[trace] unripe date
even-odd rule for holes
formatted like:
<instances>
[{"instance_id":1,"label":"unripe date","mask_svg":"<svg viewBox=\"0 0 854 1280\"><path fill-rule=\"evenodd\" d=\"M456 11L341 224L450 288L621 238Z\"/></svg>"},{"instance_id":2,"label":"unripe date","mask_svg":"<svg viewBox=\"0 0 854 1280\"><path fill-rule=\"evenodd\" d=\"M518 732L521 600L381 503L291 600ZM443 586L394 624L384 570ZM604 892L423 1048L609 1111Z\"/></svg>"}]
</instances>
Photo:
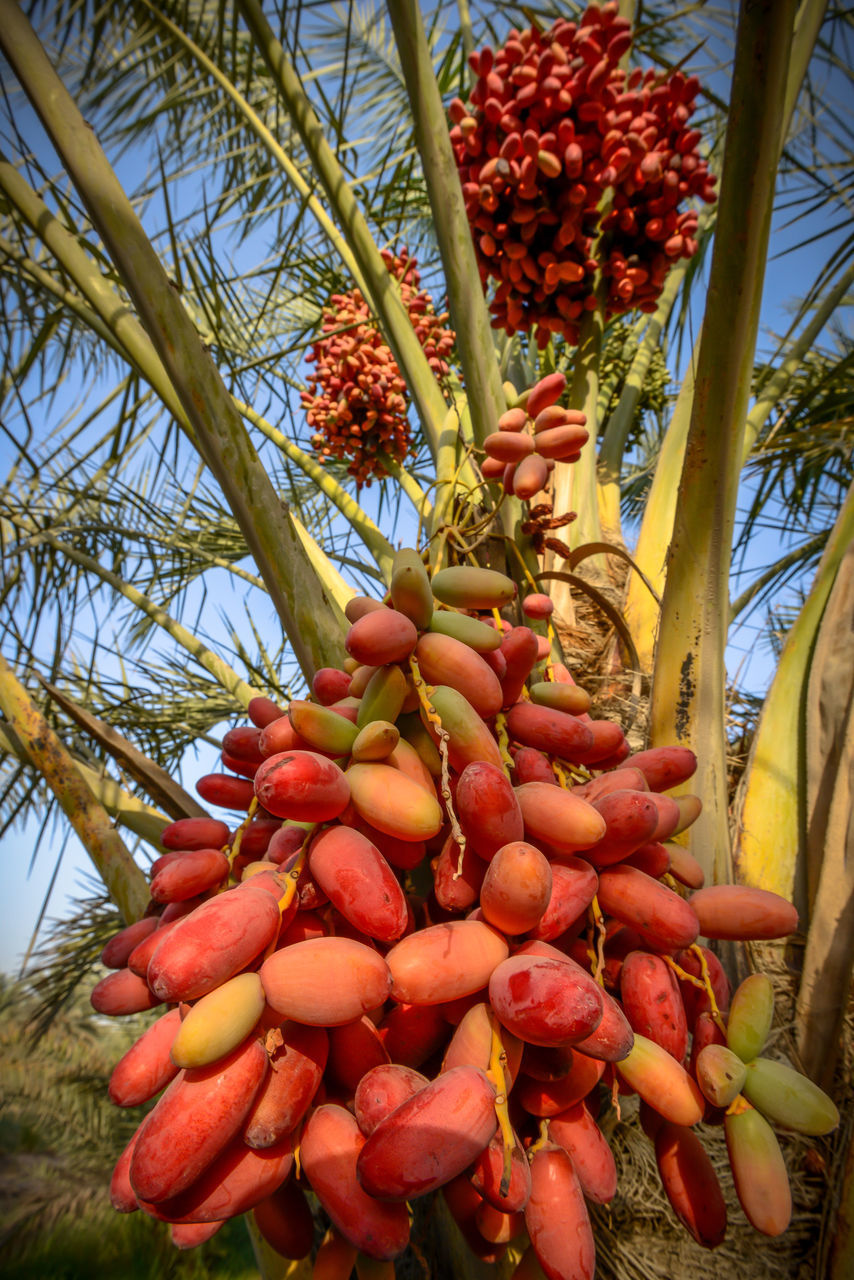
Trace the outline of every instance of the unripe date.
<instances>
[{"instance_id":1,"label":"unripe date","mask_svg":"<svg viewBox=\"0 0 854 1280\"><path fill-rule=\"evenodd\" d=\"M784 1063L760 1057L746 1065L744 1085L742 1091L751 1104L773 1123L802 1134L820 1136L831 1132L839 1122L839 1112L830 1097L807 1077Z\"/></svg>"},{"instance_id":2,"label":"unripe date","mask_svg":"<svg viewBox=\"0 0 854 1280\"><path fill-rule=\"evenodd\" d=\"M589 711L590 695L577 685L561 683L554 681L540 681L532 684L530 688L531 699L535 704L564 712L573 715L578 715Z\"/></svg>"},{"instance_id":3,"label":"unripe date","mask_svg":"<svg viewBox=\"0 0 854 1280\"><path fill-rule=\"evenodd\" d=\"M286 1021L267 1038L271 1069L266 1075L248 1113L242 1135L248 1146L258 1149L274 1145L300 1122L314 1098L327 1063L329 1040L325 1029ZM271 1041L278 1041L271 1050Z\"/></svg>"},{"instance_id":4,"label":"unripe date","mask_svg":"<svg viewBox=\"0 0 854 1280\"><path fill-rule=\"evenodd\" d=\"M498 1126L494 1107L495 1089L484 1073L475 1067L461 1066L445 1072L401 1104L376 1127L360 1152L357 1163L358 1180L368 1194L387 1200L403 1200L432 1191L466 1169L486 1146Z\"/></svg>"},{"instance_id":5,"label":"unripe date","mask_svg":"<svg viewBox=\"0 0 854 1280\"><path fill-rule=\"evenodd\" d=\"M583 1192L586 1198L600 1204L605 1204L612 1200L617 1191L617 1173L614 1158L608 1143L585 1102L581 1101L549 1120L549 1136L570 1155Z\"/></svg>"},{"instance_id":6,"label":"unripe date","mask_svg":"<svg viewBox=\"0 0 854 1280\"><path fill-rule=\"evenodd\" d=\"M700 931L699 921L691 906L666 886L637 869L623 864L619 864L601 871L599 879L598 900L603 911L635 929L643 938L647 945L658 951L671 952L690 946Z\"/></svg>"},{"instance_id":7,"label":"unripe date","mask_svg":"<svg viewBox=\"0 0 854 1280\"><path fill-rule=\"evenodd\" d=\"M277 901L271 894L253 887L250 881L245 888L231 890L203 903L176 924L156 947L148 966L148 984L160 999L169 1001L190 1000L206 994L240 971L276 938L280 925L280 914Z\"/></svg>"},{"instance_id":8,"label":"unripe date","mask_svg":"<svg viewBox=\"0 0 854 1280\"><path fill-rule=\"evenodd\" d=\"M180 1025L171 1047L171 1056L174 1063L181 1068L203 1067L218 1061L243 1041L258 1021L264 1009L265 999L260 979L257 973L246 973L237 975L203 997L192 1007Z\"/></svg>"},{"instance_id":9,"label":"unripe date","mask_svg":"<svg viewBox=\"0 0 854 1280\"><path fill-rule=\"evenodd\" d=\"M431 632L449 636L463 643L480 654L496 651L501 645L501 633L481 620L451 611L438 611L433 613L429 626Z\"/></svg>"},{"instance_id":10,"label":"unripe date","mask_svg":"<svg viewBox=\"0 0 854 1280\"><path fill-rule=\"evenodd\" d=\"M111 1101L116 1105L124 1107L138 1106L152 1099L177 1075L178 1069L170 1055L171 1046L181 1023L180 1011L175 1008L162 1015L146 1030L117 1063L111 1075L108 1090Z\"/></svg>"},{"instance_id":11,"label":"unripe date","mask_svg":"<svg viewBox=\"0 0 854 1280\"><path fill-rule=\"evenodd\" d=\"M784 898L768 890L735 884L721 884L704 887L690 896L689 902L700 923L700 932L707 938L727 940L766 940L786 937L798 928L798 914L796 908Z\"/></svg>"},{"instance_id":12,"label":"unripe date","mask_svg":"<svg viewBox=\"0 0 854 1280\"><path fill-rule=\"evenodd\" d=\"M291 750L280 752L267 758L255 776L255 793L260 804L275 816L296 821L316 822L327 821L336 817L345 809L350 798L350 789L347 777L333 761L312 751Z\"/></svg>"},{"instance_id":13,"label":"unripe date","mask_svg":"<svg viewBox=\"0 0 854 1280\"><path fill-rule=\"evenodd\" d=\"M507 957L509 949L502 935L483 922L475 920L463 920L430 926L404 938L387 953L386 962L392 976L391 994L395 1000L413 1004L431 1005L457 999L477 992L486 986L495 967Z\"/></svg>"},{"instance_id":14,"label":"unripe date","mask_svg":"<svg viewBox=\"0 0 854 1280\"><path fill-rule=\"evenodd\" d=\"M481 610L499 608L513 600L516 594L516 585L511 579L496 571L474 566L456 566L438 571L434 576L431 583L433 594L441 603L458 608Z\"/></svg>"},{"instance_id":15,"label":"unripe date","mask_svg":"<svg viewBox=\"0 0 854 1280\"><path fill-rule=\"evenodd\" d=\"M299 942L278 950L266 959L260 969L260 977L268 1003L284 1017L313 1026L331 1027L350 1022L384 1003L391 988L391 974L385 960L374 950L356 941L343 937L321 937Z\"/></svg>"},{"instance_id":16,"label":"unripe date","mask_svg":"<svg viewBox=\"0 0 854 1280\"><path fill-rule=\"evenodd\" d=\"M533 1044L544 1045L570 1044L591 1034L603 1016L603 1005L600 990L590 976L569 959L516 954L495 967L489 982L490 1002L502 1024L521 1039Z\"/></svg>"},{"instance_id":17,"label":"unripe date","mask_svg":"<svg viewBox=\"0 0 854 1280\"><path fill-rule=\"evenodd\" d=\"M362 728L379 719L394 723L400 713L407 695L407 681L400 667L394 665L380 667L374 670L361 694L356 713L356 726Z\"/></svg>"},{"instance_id":18,"label":"unripe date","mask_svg":"<svg viewBox=\"0 0 854 1280\"><path fill-rule=\"evenodd\" d=\"M366 1142L353 1115L338 1105L324 1104L312 1112L303 1130L300 1145L301 1166L309 1178L312 1188L337 1229L357 1248L371 1257L383 1259L393 1258L403 1251L409 1239L409 1219L405 1204L389 1204L376 1199L364 1192L356 1174L357 1159Z\"/></svg>"},{"instance_id":19,"label":"unripe date","mask_svg":"<svg viewBox=\"0 0 854 1280\"><path fill-rule=\"evenodd\" d=\"M462 830L475 853L485 860L490 860L501 847L523 840L524 828L522 814L513 788L503 770L494 764L480 761L468 764L459 775L455 797L455 806Z\"/></svg>"},{"instance_id":20,"label":"unripe date","mask_svg":"<svg viewBox=\"0 0 854 1280\"><path fill-rule=\"evenodd\" d=\"M718 1179L711 1161L701 1141L691 1129L665 1121L660 1126L655 1136L655 1151L661 1181L674 1212L698 1244L711 1249L720 1244L725 1237L727 1221L726 1206Z\"/></svg>"},{"instance_id":21,"label":"unripe date","mask_svg":"<svg viewBox=\"0 0 854 1280\"><path fill-rule=\"evenodd\" d=\"M540 782L529 782L516 787L516 796L522 813L527 837L537 846L541 841L558 854L571 854L595 844L605 832L605 821L593 806L563 788Z\"/></svg>"},{"instance_id":22,"label":"unripe date","mask_svg":"<svg viewBox=\"0 0 854 1280\"><path fill-rule=\"evenodd\" d=\"M303 700L290 701L287 713L297 734L308 743L313 751L334 756L344 756L350 752L358 732L356 724L333 709Z\"/></svg>"},{"instance_id":23,"label":"unripe date","mask_svg":"<svg viewBox=\"0 0 854 1280\"><path fill-rule=\"evenodd\" d=\"M548 1280L593 1280L595 1272L595 1248L592 1230L581 1186L570 1157L562 1147L547 1142L536 1151L531 1161L531 1193L525 1209L525 1222L534 1252Z\"/></svg>"},{"instance_id":24,"label":"unripe date","mask_svg":"<svg viewBox=\"0 0 854 1280\"><path fill-rule=\"evenodd\" d=\"M757 973L748 976L739 986L733 995L727 1021L726 1035L728 1047L745 1062L750 1062L760 1054L771 1029L774 1010L774 991L772 982L766 975Z\"/></svg>"},{"instance_id":25,"label":"unripe date","mask_svg":"<svg viewBox=\"0 0 854 1280\"><path fill-rule=\"evenodd\" d=\"M724 1124L728 1154L736 1191L744 1213L753 1227L767 1236L777 1236L785 1232L791 1218L792 1202L786 1166L777 1140L772 1128L759 1112L745 1102L742 1109L734 1107L726 1116Z\"/></svg>"},{"instance_id":26,"label":"unripe date","mask_svg":"<svg viewBox=\"0 0 854 1280\"><path fill-rule=\"evenodd\" d=\"M744 1085L747 1072L746 1066L739 1057L725 1046L713 1043L705 1046L698 1052L693 1068L695 1077L704 1096L714 1107L724 1108L730 1105L741 1091Z\"/></svg>"},{"instance_id":27,"label":"unripe date","mask_svg":"<svg viewBox=\"0 0 854 1280\"><path fill-rule=\"evenodd\" d=\"M377 848L364 836L352 828L338 826L327 828L316 837L310 848L309 865L311 874L332 903L350 923L367 935L385 942L392 942L403 934L408 920L405 896L389 864Z\"/></svg>"},{"instance_id":28,"label":"unripe date","mask_svg":"<svg viewBox=\"0 0 854 1280\"><path fill-rule=\"evenodd\" d=\"M415 549L403 548L396 553L393 564L390 591L390 595L394 608L408 617L419 631L428 627L432 616L434 602L429 578L421 557Z\"/></svg>"},{"instance_id":29,"label":"unripe date","mask_svg":"<svg viewBox=\"0 0 854 1280\"><path fill-rule=\"evenodd\" d=\"M130 1180L136 1194L142 1200L154 1202L174 1197L191 1185L239 1131L268 1066L266 1053L260 1041L252 1039L237 1049L226 1059L212 1066L183 1072L175 1079L146 1118L139 1132L131 1161Z\"/></svg>"}]
</instances>

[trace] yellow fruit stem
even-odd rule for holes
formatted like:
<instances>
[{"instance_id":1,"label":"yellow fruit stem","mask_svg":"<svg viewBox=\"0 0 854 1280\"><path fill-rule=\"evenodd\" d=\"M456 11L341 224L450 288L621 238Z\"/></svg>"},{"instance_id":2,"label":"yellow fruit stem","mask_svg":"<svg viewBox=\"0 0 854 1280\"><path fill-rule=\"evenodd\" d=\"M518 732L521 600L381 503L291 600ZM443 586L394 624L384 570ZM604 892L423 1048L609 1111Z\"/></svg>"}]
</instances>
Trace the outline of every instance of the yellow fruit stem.
<instances>
[{"instance_id":1,"label":"yellow fruit stem","mask_svg":"<svg viewBox=\"0 0 854 1280\"><path fill-rule=\"evenodd\" d=\"M491 1040L489 1065L486 1074L496 1089L495 1110L502 1136L504 1156L502 1175L499 1191L500 1196L506 1196L509 1192L512 1168L512 1153L515 1146L515 1138L510 1120L507 1098L508 1088L508 1078L506 1068L507 1058L500 1032L502 1028L494 1014L490 1014Z\"/></svg>"},{"instance_id":2,"label":"yellow fruit stem","mask_svg":"<svg viewBox=\"0 0 854 1280\"><path fill-rule=\"evenodd\" d=\"M243 839L244 833L251 821L258 807L258 797L254 795L247 811L246 817L240 824L235 834L231 849L227 856L230 870L231 870L239 854ZM225 852L226 848L225 846L222 851Z\"/></svg>"},{"instance_id":3,"label":"yellow fruit stem","mask_svg":"<svg viewBox=\"0 0 854 1280\"><path fill-rule=\"evenodd\" d=\"M616 1117L618 1123L622 1120L621 1112L619 1088L619 1082L616 1070L613 1075L610 1093L611 1093L611 1104L614 1110Z\"/></svg>"},{"instance_id":4,"label":"yellow fruit stem","mask_svg":"<svg viewBox=\"0 0 854 1280\"><path fill-rule=\"evenodd\" d=\"M711 1015L719 1029L725 1034L726 1026L719 1009L714 992L705 955L702 948L695 943L691 945L690 949L696 956L700 964L703 983L709 999Z\"/></svg>"},{"instance_id":5,"label":"yellow fruit stem","mask_svg":"<svg viewBox=\"0 0 854 1280\"><path fill-rule=\"evenodd\" d=\"M552 758L550 761L553 772L560 786L565 789L569 788L571 784L563 767L556 759Z\"/></svg>"},{"instance_id":6,"label":"yellow fruit stem","mask_svg":"<svg viewBox=\"0 0 854 1280\"><path fill-rule=\"evenodd\" d=\"M506 717L503 712L499 712L496 717L495 723L497 740L503 764L508 775L513 766L513 758L509 749L509 736L506 727Z\"/></svg>"},{"instance_id":7,"label":"yellow fruit stem","mask_svg":"<svg viewBox=\"0 0 854 1280\"><path fill-rule=\"evenodd\" d=\"M441 794L451 826L453 838L459 847L458 865L453 878L458 879L462 874L466 841L453 807L450 785L448 750L447 744L449 736L442 724L441 719L430 701L430 693L432 686L427 685L421 673L417 658L411 653L409 661L413 682L426 718L435 729L439 740L439 749L441 761Z\"/></svg>"},{"instance_id":8,"label":"yellow fruit stem","mask_svg":"<svg viewBox=\"0 0 854 1280\"><path fill-rule=\"evenodd\" d=\"M306 862L309 843L322 823L315 823L306 829L305 837L293 865L289 869L285 877L287 883L278 904L281 915L285 912L291 904L296 893L298 881Z\"/></svg>"},{"instance_id":9,"label":"yellow fruit stem","mask_svg":"<svg viewBox=\"0 0 854 1280\"><path fill-rule=\"evenodd\" d=\"M668 964L679 980L687 982L705 992L709 999L711 1017L722 1033L726 1034L726 1026L717 1003L709 973L706 960L701 948L696 944L692 944L689 949L697 956L701 969L702 978L698 978L684 970L670 955L664 955L663 959Z\"/></svg>"},{"instance_id":10,"label":"yellow fruit stem","mask_svg":"<svg viewBox=\"0 0 854 1280\"><path fill-rule=\"evenodd\" d=\"M530 1162L536 1153L545 1146L551 1142L551 1138L549 1130L548 1119L542 1118L539 1125L539 1134L537 1138L525 1151Z\"/></svg>"},{"instance_id":11,"label":"yellow fruit stem","mask_svg":"<svg viewBox=\"0 0 854 1280\"><path fill-rule=\"evenodd\" d=\"M752 1104L747 1100L743 1094L738 1094L726 1110L726 1115L739 1115L753 1109Z\"/></svg>"},{"instance_id":12,"label":"yellow fruit stem","mask_svg":"<svg viewBox=\"0 0 854 1280\"><path fill-rule=\"evenodd\" d=\"M590 780L591 774L581 766L568 766L568 769L554 757L549 757L551 766L559 785L565 789L571 789L574 779L583 782Z\"/></svg>"},{"instance_id":13,"label":"yellow fruit stem","mask_svg":"<svg viewBox=\"0 0 854 1280\"><path fill-rule=\"evenodd\" d=\"M593 966L592 975L597 983L604 988L604 947L606 935L606 928L603 914L599 905L597 896L595 894L588 909L590 917L591 929L595 928L596 934L596 944L594 949L592 939L588 942L588 952Z\"/></svg>"}]
</instances>

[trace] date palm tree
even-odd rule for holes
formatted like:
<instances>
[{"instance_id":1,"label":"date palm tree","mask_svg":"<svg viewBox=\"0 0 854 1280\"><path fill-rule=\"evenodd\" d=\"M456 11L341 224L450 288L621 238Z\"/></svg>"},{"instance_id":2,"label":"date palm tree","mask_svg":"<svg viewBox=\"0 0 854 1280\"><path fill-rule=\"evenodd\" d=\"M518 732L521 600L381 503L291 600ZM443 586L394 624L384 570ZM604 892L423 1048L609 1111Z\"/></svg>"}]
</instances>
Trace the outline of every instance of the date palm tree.
<instances>
[{"instance_id":1,"label":"date palm tree","mask_svg":"<svg viewBox=\"0 0 854 1280\"><path fill-rule=\"evenodd\" d=\"M5 821L60 803L125 920L143 911L148 891L125 836L152 850L166 820L200 811L177 778L191 751L262 693L286 700L343 655L343 607L353 592L382 593L398 543L425 545L434 565L486 530L489 556L522 581L548 583L571 635L574 610L592 600L618 637L609 662L649 697L649 741L678 741L698 750L704 811L691 831L691 847L709 878L768 884L797 903L807 940L797 1013L798 1048L814 1075L832 1066L841 1012L821 1005L821 992L850 983L854 931L839 905L850 899L851 656L834 643L849 616L852 530L850 345L840 326L851 287L851 133L840 106L850 85L847 15L814 2L743 0L739 11L638 4L634 54L667 71L688 62L706 79L701 118L721 196L700 222L698 258L673 269L655 312L634 322L631 355L615 373L604 307L588 312L577 345L505 336L491 327L448 136L446 103L472 88L467 54L530 22L526 7L509 3L286 5L263 9L257 0L32 5L29 20L13 0L1 0L0 43L8 61L0 167L5 481L0 496L4 581L0 697ZM308 355L331 297L359 290L406 383L413 452L366 487L333 457L320 460L303 408ZM538 556L519 501L479 482L479 451L507 404L505 381L520 389L555 367L568 371L572 405L587 412L591 438L568 484L559 474L552 493L556 513L578 511L564 547ZM731 627L792 581L802 590L733 806L724 651ZM772 220L786 218L816 240L824 261L773 352L759 360L756 347ZM436 377L383 252L405 244L457 335L450 370ZM685 372L655 423L639 409L664 349L681 354ZM780 555L756 569L756 543L770 521L779 529ZM572 6L545 4L536 13L543 27Z\"/></svg>"}]
</instances>

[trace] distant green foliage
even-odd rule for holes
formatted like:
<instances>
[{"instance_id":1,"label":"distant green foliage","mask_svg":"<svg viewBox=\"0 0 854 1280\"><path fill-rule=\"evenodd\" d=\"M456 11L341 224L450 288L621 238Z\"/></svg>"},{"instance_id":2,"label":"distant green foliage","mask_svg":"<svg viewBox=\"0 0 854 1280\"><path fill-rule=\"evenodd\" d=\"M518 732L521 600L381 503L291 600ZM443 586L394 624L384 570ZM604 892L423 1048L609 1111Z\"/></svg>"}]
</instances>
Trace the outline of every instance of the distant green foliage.
<instances>
[{"instance_id":1,"label":"distant green foliage","mask_svg":"<svg viewBox=\"0 0 854 1280\"><path fill-rule=\"evenodd\" d=\"M108 1101L107 1084L112 1067L144 1025L142 1018L111 1024L93 1014L85 994L80 994L56 1017L48 1030L33 1036L32 1018L38 1003L29 987L3 979L0 988L0 1095L4 1101L0 1125L0 1271L6 1280L195 1280L256 1280L258 1274L247 1232L239 1220L230 1223L206 1245L188 1253L179 1252L170 1241L167 1227L140 1214L116 1215L109 1202L109 1179L112 1167L141 1119L142 1109L119 1110Z\"/></svg>"},{"instance_id":2,"label":"distant green foliage","mask_svg":"<svg viewBox=\"0 0 854 1280\"><path fill-rule=\"evenodd\" d=\"M618 404L626 379L639 346L639 339L635 326L624 322L615 322L608 327L603 348L600 374L601 386L600 397L601 420L606 423ZM671 377L667 366L665 353L660 346L654 350L647 375L644 380L635 416L628 439L628 445L636 443L643 432L645 414L654 416L661 429Z\"/></svg>"}]
</instances>

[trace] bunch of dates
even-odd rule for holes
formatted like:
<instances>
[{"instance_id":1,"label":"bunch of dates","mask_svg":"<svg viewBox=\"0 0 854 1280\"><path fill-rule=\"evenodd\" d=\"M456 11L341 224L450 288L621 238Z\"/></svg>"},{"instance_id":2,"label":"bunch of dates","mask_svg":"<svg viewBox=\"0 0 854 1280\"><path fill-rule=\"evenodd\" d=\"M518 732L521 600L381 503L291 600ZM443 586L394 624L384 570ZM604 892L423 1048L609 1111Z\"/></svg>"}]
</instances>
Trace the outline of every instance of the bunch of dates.
<instances>
[{"instance_id":1,"label":"bunch of dates","mask_svg":"<svg viewBox=\"0 0 854 1280\"><path fill-rule=\"evenodd\" d=\"M582 448L589 438L585 413L561 406L558 402L566 388L566 375L556 371L540 379L534 387L523 392L499 418L496 431L484 438L485 459L481 463L481 473L485 479L502 484L505 491L527 502L546 487L550 473L558 461L572 463L579 460Z\"/></svg>"},{"instance_id":2,"label":"bunch of dates","mask_svg":"<svg viewBox=\"0 0 854 1280\"><path fill-rule=\"evenodd\" d=\"M361 484L386 474L383 455L401 463L411 451L411 429L407 417L406 383L361 291L356 288L345 294L332 294L322 313L322 335L305 358L316 365L301 398L321 461L330 458L348 459L348 472ZM437 315L428 293L421 289L416 260L403 247L395 254L385 249L382 256L389 271L399 283L401 298L433 372L440 377L448 373L447 359L454 345L454 332L447 327L447 315Z\"/></svg>"},{"instance_id":3,"label":"bunch of dates","mask_svg":"<svg viewBox=\"0 0 854 1280\"><path fill-rule=\"evenodd\" d=\"M206 802L244 815L233 825L212 817L182 818L166 828L149 887L155 911L112 938L101 957L114 970L95 987L91 1003L105 1015L169 1006L115 1066L108 1092L119 1107L152 1103L112 1174L112 1204L168 1222L176 1245L188 1247L206 1240L229 1218L251 1210L264 1237L286 1258L309 1256L319 1204L330 1226L314 1260L314 1275L348 1277L359 1256L383 1262L389 1277L410 1239L412 1201L439 1191L473 1254L494 1262L511 1246L520 1258L515 1275L581 1280L595 1275L595 1248L587 1204L606 1204L617 1192L614 1158L598 1122L601 1108L635 1092L675 1214L701 1244L714 1248L727 1229L724 1198L697 1124L723 1124L737 1195L753 1227L772 1236L786 1229L792 1201L774 1124L812 1136L827 1133L838 1120L832 1101L792 1067L762 1055L774 1011L771 983L755 973L732 994L717 956L697 939L779 939L797 926L790 903L760 888L704 884L699 864L674 838L698 816L701 801L681 789L697 764L691 751L677 746L631 752L620 724L590 716L590 698L550 654L548 597L534 592L518 602L515 582L492 569L456 564L429 575L419 553L401 550L384 600L357 597L349 603L345 666L317 670L309 696L282 708L262 696L249 703L249 721L225 733L222 771L196 784Z\"/></svg>"},{"instance_id":4,"label":"bunch of dates","mask_svg":"<svg viewBox=\"0 0 854 1280\"><path fill-rule=\"evenodd\" d=\"M495 283L490 305L494 325L508 333L533 331L541 348L556 333L575 345L583 312L598 305L594 292L597 271L603 274L607 317L635 308L653 312L671 264L697 252L698 211L685 203L692 198L714 202L716 181L698 150L701 133L688 127L700 86L696 77L635 69L628 75L619 65L633 42L629 21L618 16L618 4L590 5L577 23L560 18L549 30L512 31L501 50L485 48L468 59L477 79L467 104L457 97L450 103L451 138L483 284Z\"/></svg>"}]
</instances>

